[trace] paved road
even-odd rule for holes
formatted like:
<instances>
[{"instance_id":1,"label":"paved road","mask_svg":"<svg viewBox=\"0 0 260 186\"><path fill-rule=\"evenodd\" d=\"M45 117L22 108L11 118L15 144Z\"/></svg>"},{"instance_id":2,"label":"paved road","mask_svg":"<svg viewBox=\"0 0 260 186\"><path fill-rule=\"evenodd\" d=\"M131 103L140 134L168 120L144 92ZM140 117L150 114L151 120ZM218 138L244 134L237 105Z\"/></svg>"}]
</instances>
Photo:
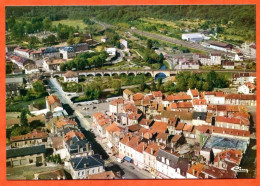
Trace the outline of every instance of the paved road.
<instances>
[{"instance_id":1,"label":"paved road","mask_svg":"<svg viewBox=\"0 0 260 186\"><path fill-rule=\"evenodd\" d=\"M49 84L52 90L57 91L54 93L58 96L62 103L67 104L74 110L74 114L78 119L80 121L80 125L87 130L91 129L90 128L90 124L89 123L84 117L76 108L71 101L66 95L65 93L60 86L55 78L50 78L49 80Z\"/></svg>"},{"instance_id":2,"label":"paved road","mask_svg":"<svg viewBox=\"0 0 260 186\"><path fill-rule=\"evenodd\" d=\"M122 178L125 179L154 179L150 173L143 170L141 170L136 167L132 164L127 162L121 163L115 161L108 164L107 165L108 168L112 166L117 167L115 166L120 167L120 168L123 172Z\"/></svg>"}]
</instances>

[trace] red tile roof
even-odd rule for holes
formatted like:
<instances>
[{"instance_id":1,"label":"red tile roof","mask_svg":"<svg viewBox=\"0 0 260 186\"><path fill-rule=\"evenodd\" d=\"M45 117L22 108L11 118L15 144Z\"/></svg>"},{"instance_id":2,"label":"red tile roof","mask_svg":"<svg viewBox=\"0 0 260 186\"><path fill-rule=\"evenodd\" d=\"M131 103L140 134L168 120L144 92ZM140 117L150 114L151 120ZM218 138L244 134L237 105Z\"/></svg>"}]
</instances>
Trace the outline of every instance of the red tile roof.
<instances>
[{"instance_id":1,"label":"red tile roof","mask_svg":"<svg viewBox=\"0 0 260 186\"><path fill-rule=\"evenodd\" d=\"M155 121L151 128L152 130L158 133L161 133L159 132L164 133L167 129L167 124L168 123L164 122Z\"/></svg>"},{"instance_id":2,"label":"red tile roof","mask_svg":"<svg viewBox=\"0 0 260 186\"><path fill-rule=\"evenodd\" d=\"M51 95L47 97L47 100L49 105L54 105L52 104L56 103L60 104L61 103L59 99L56 95Z\"/></svg>"},{"instance_id":3,"label":"red tile roof","mask_svg":"<svg viewBox=\"0 0 260 186\"><path fill-rule=\"evenodd\" d=\"M147 146L148 145L144 142L142 142L138 144L134 149L139 152L142 153L143 153L143 152Z\"/></svg>"},{"instance_id":4,"label":"red tile roof","mask_svg":"<svg viewBox=\"0 0 260 186\"><path fill-rule=\"evenodd\" d=\"M187 173L188 171L188 173L193 175L197 177L199 177L199 175L203 169L204 165L204 164L199 163L195 165L193 165L189 168L191 169L188 169Z\"/></svg>"},{"instance_id":5,"label":"red tile roof","mask_svg":"<svg viewBox=\"0 0 260 186\"><path fill-rule=\"evenodd\" d=\"M216 116L216 122L221 122L235 124L246 125L246 126L250 125L250 123L248 119L240 118L232 118L221 116Z\"/></svg>"},{"instance_id":6,"label":"red tile roof","mask_svg":"<svg viewBox=\"0 0 260 186\"><path fill-rule=\"evenodd\" d=\"M139 114L133 113L129 115L128 118L132 120L138 120L142 115L143 114Z\"/></svg>"},{"instance_id":7,"label":"red tile roof","mask_svg":"<svg viewBox=\"0 0 260 186\"><path fill-rule=\"evenodd\" d=\"M119 132L123 129L119 127L118 127L114 121L114 123L110 125L106 128L106 132L107 131L111 134L116 133L114 132Z\"/></svg>"},{"instance_id":8,"label":"red tile roof","mask_svg":"<svg viewBox=\"0 0 260 186\"><path fill-rule=\"evenodd\" d=\"M207 105L207 103L206 99L196 99L192 101L193 103L193 105Z\"/></svg>"},{"instance_id":9,"label":"red tile roof","mask_svg":"<svg viewBox=\"0 0 260 186\"><path fill-rule=\"evenodd\" d=\"M88 179L115 179L115 175L114 175L113 171L105 171L105 172L89 175L88 174Z\"/></svg>"},{"instance_id":10,"label":"red tile roof","mask_svg":"<svg viewBox=\"0 0 260 186\"><path fill-rule=\"evenodd\" d=\"M118 99L111 101L110 104L111 105L117 106L115 105L119 104L123 104L124 102L124 100L122 99Z\"/></svg>"},{"instance_id":11,"label":"red tile roof","mask_svg":"<svg viewBox=\"0 0 260 186\"><path fill-rule=\"evenodd\" d=\"M137 93L133 95L133 99L134 101L141 100L142 100L144 96L143 95L142 93Z\"/></svg>"},{"instance_id":12,"label":"red tile roof","mask_svg":"<svg viewBox=\"0 0 260 186\"><path fill-rule=\"evenodd\" d=\"M229 150L225 150L219 153L215 156L214 162L219 162L221 160L227 160L237 164L238 165L239 165L242 158L242 152L241 150L231 149L227 149Z\"/></svg>"},{"instance_id":13,"label":"red tile roof","mask_svg":"<svg viewBox=\"0 0 260 186\"><path fill-rule=\"evenodd\" d=\"M68 132L64 137L64 140L65 142L72 138L72 137L76 136L83 140L84 138L85 140L85 138L84 134L78 131L72 131Z\"/></svg>"},{"instance_id":14,"label":"red tile roof","mask_svg":"<svg viewBox=\"0 0 260 186\"><path fill-rule=\"evenodd\" d=\"M161 91L155 91L151 93L153 94L152 95L155 97L162 97L163 95Z\"/></svg>"},{"instance_id":15,"label":"red tile roof","mask_svg":"<svg viewBox=\"0 0 260 186\"><path fill-rule=\"evenodd\" d=\"M48 137L48 133L46 132L34 129L33 131L24 135L12 136L10 139L11 142L18 141L33 139L43 138L47 138Z\"/></svg>"},{"instance_id":16,"label":"red tile roof","mask_svg":"<svg viewBox=\"0 0 260 186\"><path fill-rule=\"evenodd\" d=\"M156 144L158 143L150 142L145 150L145 152L152 155L156 157L158 155L159 149L160 147Z\"/></svg>"},{"instance_id":17,"label":"red tile roof","mask_svg":"<svg viewBox=\"0 0 260 186\"><path fill-rule=\"evenodd\" d=\"M197 89L190 89L190 91L193 96L194 97L198 97L199 95L199 93Z\"/></svg>"},{"instance_id":18,"label":"red tile roof","mask_svg":"<svg viewBox=\"0 0 260 186\"><path fill-rule=\"evenodd\" d=\"M76 122L67 118L63 118L59 119L58 121L56 121L55 125L59 128L60 128L66 125L75 125L76 127L77 123Z\"/></svg>"},{"instance_id":19,"label":"red tile roof","mask_svg":"<svg viewBox=\"0 0 260 186\"><path fill-rule=\"evenodd\" d=\"M185 123L183 123L179 122L177 125L176 130L183 130L183 129L185 125Z\"/></svg>"}]
</instances>

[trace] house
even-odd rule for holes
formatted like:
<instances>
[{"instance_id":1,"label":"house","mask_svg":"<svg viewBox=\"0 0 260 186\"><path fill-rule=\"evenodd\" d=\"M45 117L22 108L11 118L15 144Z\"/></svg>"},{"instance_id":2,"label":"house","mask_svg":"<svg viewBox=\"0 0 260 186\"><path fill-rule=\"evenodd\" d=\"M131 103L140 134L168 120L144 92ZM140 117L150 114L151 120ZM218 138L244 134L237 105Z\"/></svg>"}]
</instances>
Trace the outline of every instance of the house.
<instances>
[{"instance_id":1,"label":"house","mask_svg":"<svg viewBox=\"0 0 260 186\"><path fill-rule=\"evenodd\" d=\"M71 71L67 71L64 75L64 82L74 82L78 83L78 73L76 72Z\"/></svg>"},{"instance_id":2,"label":"house","mask_svg":"<svg viewBox=\"0 0 260 186\"><path fill-rule=\"evenodd\" d=\"M84 157L89 156L94 154L94 151L92 149L92 144L87 140L78 134L76 134L67 139L65 139L65 145L67 149L68 153L67 155L69 158L80 157Z\"/></svg>"},{"instance_id":3,"label":"house","mask_svg":"<svg viewBox=\"0 0 260 186\"><path fill-rule=\"evenodd\" d=\"M14 53L19 56L24 57L29 59L30 57L30 52L31 54L32 50L26 48L18 47L14 49Z\"/></svg>"},{"instance_id":4,"label":"house","mask_svg":"<svg viewBox=\"0 0 260 186\"><path fill-rule=\"evenodd\" d=\"M233 73L232 76L232 80L234 85L242 85L247 82L249 82L253 84L255 84L256 78L256 73L253 73L245 72L243 73Z\"/></svg>"},{"instance_id":5,"label":"house","mask_svg":"<svg viewBox=\"0 0 260 186\"><path fill-rule=\"evenodd\" d=\"M94 114L93 115L93 121L96 128L96 132L97 131L99 138L100 136L99 140L102 141L105 139L106 135L106 129L111 123L111 122L108 116L103 114L104 113L99 112Z\"/></svg>"},{"instance_id":6,"label":"house","mask_svg":"<svg viewBox=\"0 0 260 186\"><path fill-rule=\"evenodd\" d=\"M124 100L129 101L133 101L133 97L134 93L130 90L129 89L125 89L123 92L123 96Z\"/></svg>"},{"instance_id":7,"label":"house","mask_svg":"<svg viewBox=\"0 0 260 186\"><path fill-rule=\"evenodd\" d=\"M235 68L234 63L233 61L225 60L223 61L222 62L222 67L225 69L234 69Z\"/></svg>"},{"instance_id":8,"label":"house","mask_svg":"<svg viewBox=\"0 0 260 186\"><path fill-rule=\"evenodd\" d=\"M116 179L116 177L114 173L112 172L114 171L105 171L105 172L94 174L88 176L88 179L95 180L110 179Z\"/></svg>"},{"instance_id":9,"label":"house","mask_svg":"<svg viewBox=\"0 0 260 186\"><path fill-rule=\"evenodd\" d=\"M228 163L231 163L236 165L239 166L242 158L242 152L241 150L231 149L226 149L228 150L224 150L221 152L217 153L214 159L214 166L218 168L224 168L228 166Z\"/></svg>"},{"instance_id":10,"label":"house","mask_svg":"<svg viewBox=\"0 0 260 186\"><path fill-rule=\"evenodd\" d=\"M68 59L76 57L76 51L74 47L70 46L65 46L67 47L63 47L59 48L60 56L62 59Z\"/></svg>"},{"instance_id":11,"label":"house","mask_svg":"<svg viewBox=\"0 0 260 186\"><path fill-rule=\"evenodd\" d=\"M144 155L143 153L145 149L147 146L148 145L144 142L140 142L134 149L133 147L133 161L134 165L141 169L144 169L145 165L144 164Z\"/></svg>"},{"instance_id":12,"label":"house","mask_svg":"<svg viewBox=\"0 0 260 186\"><path fill-rule=\"evenodd\" d=\"M107 144L109 148L116 147L118 147L119 143L119 142L123 137L123 128L117 126L115 122L113 124L109 125L106 129L106 137L108 141L108 143Z\"/></svg>"},{"instance_id":13,"label":"house","mask_svg":"<svg viewBox=\"0 0 260 186\"><path fill-rule=\"evenodd\" d=\"M156 170L156 158L158 154L159 150L160 147L159 147L157 143L152 142L148 141L147 147L144 151L143 153L144 155L144 163L145 165L144 169L147 170L153 174L153 176L155 176Z\"/></svg>"},{"instance_id":14,"label":"house","mask_svg":"<svg viewBox=\"0 0 260 186\"><path fill-rule=\"evenodd\" d=\"M128 42L126 40L122 39L120 39L120 44L123 49L126 50L128 49Z\"/></svg>"},{"instance_id":15,"label":"house","mask_svg":"<svg viewBox=\"0 0 260 186\"><path fill-rule=\"evenodd\" d=\"M122 160L123 158L127 161L131 162L133 161L134 153L134 147L135 149L138 145L140 140L140 136L132 136L131 132L130 134L128 134L120 141L119 146L119 156Z\"/></svg>"},{"instance_id":16,"label":"house","mask_svg":"<svg viewBox=\"0 0 260 186\"><path fill-rule=\"evenodd\" d=\"M30 146L43 144L47 145L47 143L48 133L46 132L34 129L33 131L24 135L12 136L10 139L12 149L13 148L17 148Z\"/></svg>"},{"instance_id":17,"label":"house","mask_svg":"<svg viewBox=\"0 0 260 186\"><path fill-rule=\"evenodd\" d=\"M116 48L106 48L106 52L110 55L108 56L116 56Z\"/></svg>"},{"instance_id":18,"label":"house","mask_svg":"<svg viewBox=\"0 0 260 186\"><path fill-rule=\"evenodd\" d=\"M16 148L14 148L6 150L6 166L9 167L13 167L25 165L34 165L32 164L40 165L44 165L45 163L45 154L46 152L45 145L35 145L35 146Z\"/></svg>"},{"instance_id":19,"label":"house","mask_svg":"<svg viewBox=\"0 0 260 186\"><path fill-rule=\"evenodd\" d=\"M197 126L206 124L207 116L207 112L193 112L192 119L192 125Z\"/></svg>"},{"instance_id":20,"label":"house","mask_svg":"<svg viewBox=\"0 0 260 186\"><path fill-rule=\"evenodd\" d=\"M192 102L179 102L175 103L171 103L169 107L171 111L192 111L193 109L193 107Z\"/></svg>"},{"instance_id":21,"label":"house","mask_svg":"<svg viewBox=\"0 0 260 186\"><path fill-rule=\"evenodd\" d=\"M179 122L176 127L175 130L175 134L180 135L182 134L182 131L184 127L186 124L181 122Z\"/></svg>"},{"instance_id":22,"label":"house","mask_svg":"<svg viewBox=\"0 0 260 186\"><path fill-rule=\"evenodd\" d=\"M214 93L214 97L212 103L213 104L219 104L217 105L225 104L225 93L223 92L216 92Z\"/></svg>"},{"instance_id":23,"label":"house","mask_svg":"<svg viewBox=\"0 0 260 186\"><path fill-rule=\"evenodd\" d=\"M228 128L240 130L245 130L249 131L249 129L250 121L246 118L235 118L220 116L216 116L215 121L215 126L218 127Z\"/></svg>"},{"instance_id":24,"label":"house","mask_svg":"<svg viewBox=\"0 0 260 186\"><path fill-rule=\"evenodd\" d=\"M175 134L175 130L178 120L176 117L171 117L173 118L169 118L168 121L167 126L168 132L170 135L174 135Z\"/></svg>"},{"instance_id":25,"label":"house","mask_svg":"<svg viewBox=\"0 0 260 186\"><path fill-rule=\"evenodd\" d=\"M233 49L233 45L227 43L216 41L215 41L211 40L213 41L208 41L207 47L217 50L220 50L226 52L231 51Z\"/></svg>"},{"instance_id":26,"label":"house","mask_svg":"<svg viewBox=\"0 0 260 186\"><path fill-rule=\"evenodd\" d=\"M67 127L67 128L71 128L76 129L77 123L74 121L70 119L66 118L60 118L60 119L56 121L54 127L53 125L52 133L57 133L62 131L63 130Z\"/></svg>"},{"instance_id":27,"label":"house","mask_svg":"<svg viewBox=\"0 0 260 186\"><path fill-rule=\"evenodd\" d=\"M59 99L56 95L49 95L51 96L47 96L46 99L46 108L53 112L54 111L59 110L63 110L62 105Z\"/></svg>"},{"instance_id":28,"label":"house","mask_svg":"<svg viewBox=\"0 0 260 186\"><path fill-rule=\"evenodd\" d=\"M51 137L50 140L51 140L50 145L51 146L53 150L53 154L55 155L59 155L61 159L62 160L67 159L65 158L69 157L67 149L65 147L65 143L63 139L63 136L54 136L56 137Z\"/></svg>"},{"instance_id":29,"label":"house","mask_svg":"<svg viewBox=\"0 0 260 186\"><path fill-rule=\"evenodd\" d=\"M109 112L114 113L121 113L123 111L124 101L123 99L118 99L111 101L109 104Z\"/></svg>"},{"instance_id":30,"label":"house","mask_svg":"<svg viewBox=\"0 0 260 186\"><path fill-rule=\"evenodd\" d=\"M30 59L35 60L40 60L42 57L42 51L40 50L36 50L38 51L32 51L30 54Z\"/></svg>"},{"instance_id":31,"label":"house","mask_svg":"<svg viewBox=\"0 0 260 186\"><path fill-rule=\"evenodd\" d=\"M200 174L199 178L210 179L229 179L236 178L236 173L230 169L233 167L228 167L224 169L222 168L217 168L211 165L207 165L203 167L203 169Z\"/></svg>"},{"instance_id":32,"label":"house","mask_svg":"<svg viewBox=\"0 0 260 186\"><path fill-rule=\"evenodd\" d=\"M14 49L19 47L16 45L7 45L5 46L6 50L6 53L14 52Z\"/></svg>"},{"instance_id":33,"label":"house","mask_svg":"<svg viewBox=\"0 0 260 186\"><path fill-rule=\"evenodd\" d=\"M194 179L200 178L199 177L199 176L205 165L201 163L196 163L198 164L194 164L188 169L187 174L187 178Z\"/></svg>"},{"instance_id":34,"label":"house","mask_svg":"<svg viewBox=\"0 0 260 186\"><path fill-rule=\"evenodd\" d=\"M156 159L156 167L157 173L156 173L158 178L171 179L181 179L186 178L187 173L189 166L189 164L188 159L179 157L179 155L174 152L170 151L165 149L165 150L160 149L158 153L158 155Z\"/></svg>"},{"instance_id":35,"label":"house","mask_svg":"<svg viewBox=\"0 0 260 186\"><path fill-rule=\"evenodd\" d=\"M66 62L66 60L62 59L49 58L47 57L43 59L43 68L48 72L59 72L60 70L60 66L61 64Z\"/></svg>"},{"instance_id":36,"label":"house","mask_svg":"<svg viewBox=\"0 0 260 186\"><path fill-rule=\"evenodd\" d=\"M144 95L141 93L137 93L133 95L133 101L143 100Z\"/></svg>"},{"instance_id":37,"label":"house","mask_svg":"<svg viewBox=\"0 0 260 186\"><path fill-rule=\"evenodd\" d=\"M241 105L256 106L256 95L254 94L227 94L225 97L225 103L228 104Z\"/></svg>"},{"instance_id":38,"label":"house","mask_svg":"<svg viewBox=\"0 0 260 186\"><path fill-rule=\"evenodd\" d=\"M165 133L167 130L167 123L165 122L155 121L152 126L151 129L152 130L155 132L160 133Z\"/></svg>"},{"instance_id":39,"label":"house","mask_svg":"<svg viewBox=\"0 0 260 186\"><path fill-rule=\"evenodd\" d=\"M19 56L13 53L8 53L7 55L6 53L6 58L10 60L13 63L17 65L20 69L25 70L25 74L30 74L34 72L38 72L39 70L35 62L27 58Z\"/></svg>"},{"instance_id":40,"label":"house","mask_svg":"<svg viewBox=\"0 0 260 186\"><path fill-rule=\"evenodd\" d=\"M144 128L149 129L153 122L153 120L150 120L143 118L139 121L139 125Z\"/></svg>"},{"instance_id":41,"label":"house","mask_svg":"<svg viewBox=\"0 0 260 186\"><path fill-rule=\"evenodd\" d=\"M69 165L70 172L73 179L87 179L89 175L91 175L101 173L105 171L104 168L104 162L100 156L96 154L91 156L79 157L71 158Z\"/></svg>"},{"instance_id":42,"label":"house","mask_svg":"<svg viewBox=\"0 0 260 186\"><path fill-rule=\"evenodd\" d=\"M165 146L168 142L168 140L169 134L167 133L158 133L156 137L156 142L161 144L165 144Z\"/></svg>"},{"instance_id":43,"label":"house","mask_svg":"<svg viewBox=\"0 0 260 186\"><path fill-rule=\"evenodd\" d=\"M197 112L207 112L207 103L206 99L194 99L192 102L193 108L194 108L193 110Z\"/></svg>"},{"instance_id":44,"label":"house","mask_svg":"<svg viewBox=\"0 0 260 186\"><path fill-rule=\"evenodd\" d=\"M203 54L196 54L196 52L193 56L194 61L195 60L199 60L199 62L203 65L212 66L217 65L221 65L221 57L222 57L220 53L210 53L209 55Z\"/></svg>"},{"instance_id":45,"label":"house","mask_svg":"<svg viewBox=\"0 0 260 186\"><path fill-rule=\"evenodd\" d=\"M66 175L63 169L55 169L57 170L52 170L44 172L34 173L34 180L66 180Z\"/></svg>"},{"instance_id":46,"label":"house","mask_svg":"<svg viewBox=\"0 0 260 186\"><path fill-rule=\"evenodd\" d=\"M129 113L127 120L128 118L128 125L131 125L138 124L141 119L142 115L143 114L132 113L130 115Z\"/></svg>"},{"instance_id":47,"label":"house","mask_svg":"<svg viewBox=\"0 0 260 186\"><path fill-rule=\"evenodd\" d=\"M153 90L152 95L154 98L156 102L162 102L163 95L161 91L154 91Z\"/></svg>"},{"instance_id":48,"label":"house","mask_svg":"<svg viewBox=\"0 0 260 186\"><path fill-rule=\"evenodd\" d=\"M42 53L43 58L47 57L52 58L56 58L56 59L60 58L60 53L58 49L54 47L45 47L47 48L43 48L39 49L43 52Z\"/></svg>"},{"instance_id":49,"label":"house","mask_svg":"<svg viewBox=\"0 0 260 186\"><path fill-rule=\"evenodd\" d=\"M256 86L253 84L249 82L246 82L246 83L238 87L238 93L249 94L253 93L256 89Z\"/></svg>"},{"instance_id":50,"label":"house","mask_svg":"<svg viewBox=\"0 0 260 186\"><path fill-rule=\"evenodd\" d=\"M244 56L243 53L239 52L240 53L236 53L235 56L234 60L237 61L243 61L244 60Z\"/></svg>"},{"instance_id":51,"label":"house","mask_svg":"<svg viewBox=\"0 0 260 186\"><path fill-rule=\"evenodd\" d=\"M179 63L179 65L174 68L177 69L199 69L199 63L198 61L194 61L188 60L190 61L186 60L180 60Z\"/></svg>"},{"instance_id":52,"label":"house","mask_svg":"<svg viewBox=\"0 0 260 186\"><path fill-rule=\"evenodd\" d=\"M185 34L182 34L182 40L185 40L191 42L199 42L205 39L207 39L209 38L204 36L206 35L199 33L189 33Z\"/></svg>"},{"instance_id":53,"label":"house","mask_svg":"<svg viewBox=\"0 0 260 186\"><path fill-rule=\"evenodd\" d=\"M163 111L161 114L161 120L165 122L168 122L169 119L173 117L177 118L181 121L180 122L186 123L190 123L192 122L192 118L193 112L179 111Z\"/></svg>"},{"instance_id":54,"label":"house","mask_svg":"<svg viewBox=\"0 0 260 186\"><path fill-rule=\"evenodd\" d=\"M187 95L190 95L192 99L199 99L199 93L197 89L195 88L196 89L191 89L187 90Z\"/></svg>"},{"instance_id":55,"label":"house","mask_svg":"<svg viewBox=\"0 0 260 186\"><path fill-rule=\"evenodd\" d=\"M176 146L180 144L181 145L185 143L185 137L183 135L179 134L175 134L172 138L170 142L171 144L171 146Z\"/></svg>"},{"instance_id":56,"label":"house","mask_svg":"<svg viewBox=\"0 0 260 186\"><path fill-rule=\"evenodd\" d=\"M20 94L20 90L23 88L24 80L22 77L18 77L16 78L6 78L6 96L8 97L15 96L19 96Z\"/></svg>"}]
</instances>

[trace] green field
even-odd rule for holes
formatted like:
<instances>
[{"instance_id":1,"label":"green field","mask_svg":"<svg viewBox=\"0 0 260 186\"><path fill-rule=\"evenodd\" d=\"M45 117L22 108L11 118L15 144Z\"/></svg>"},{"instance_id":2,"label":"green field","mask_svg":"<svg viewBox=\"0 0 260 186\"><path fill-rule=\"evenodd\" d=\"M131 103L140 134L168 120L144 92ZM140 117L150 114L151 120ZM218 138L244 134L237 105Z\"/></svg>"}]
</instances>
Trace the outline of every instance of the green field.
<instances>
[{"instance_id":1,"label":"green field","mask_svg":"<svg viewBox=\"0 0 260 186\"><path fill-rule=\"evenodd\" d=\"M62 24L70 26L77 27L77 26L79 27L79 31L84 31L87 26L83 21L84 20L61 20L57 21L53 21L52 23L54 26L58 26L59 23Z\"/></svg>"}]
</instances>

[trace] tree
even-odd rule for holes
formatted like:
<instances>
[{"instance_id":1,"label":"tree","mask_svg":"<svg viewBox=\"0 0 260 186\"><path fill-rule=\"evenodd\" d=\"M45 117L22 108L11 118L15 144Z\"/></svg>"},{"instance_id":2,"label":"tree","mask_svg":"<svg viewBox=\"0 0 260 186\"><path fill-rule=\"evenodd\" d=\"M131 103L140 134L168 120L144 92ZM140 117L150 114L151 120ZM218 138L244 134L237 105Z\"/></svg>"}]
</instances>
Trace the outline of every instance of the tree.
<instances>
[{"instance_id":1,"label":"tree","mask_svg":"<svg viewBox=\"0 0 260 186\"><path fill-rule=\"evenodd\" d=\"M156 89L159 90L161 89L162 83L162 78L159 78L157 81Z\"/></svg>"},{"instance_id":2,"label":"tree","mask_svg":"<svg viewBox=\"0 0 260 186\"><path fill-rule=\"evenodd\" d=\"M8 74L12 73L12 64L8 63L6 65L6 74Z\"/></svg>"},{"instance_id":3,"label":"tree","mask_svg":"<svg viewBox=\"0 0 260 186\"><path fill-rule=\"evenodd\" d=\"M71 32L69 35L68 41L67 39L67 44L70 45L74 44L74 38Z\"/></svg>"},{"instance_id":4,"label":"tree","mask_svg":"<svg viewBox=\"0 0 260 186\"><path fill-rule=\"evenodd\" d=\"M159 58L159 63L162 64L163 64L164 57L162 53L160 53Z\"/></svg>"},{"instance_id":5,"label":"tree","mask_svg":"<svg viewBox=\"0 0 260 186\"><path fill-rule=\"evenodd\" d=\"M152 49L153 45L153 43L151 39L148 39L147 42L147 47L148 49Z\"/></svg>"},{"instance_id":6,"label":"tree","mask_svg":"<svg viewBox=\"0 0 260 186\"><path fill-rule=\"evenodd\" d=\"M28 126L27 112L26 108L25 110L24 108L21 112L20 118L20 122L22 126Z\"/></svg>"},{"instance_id":7,"label":"tree","mask_svg":"<svg viewBox=\"0 0 260 186\"><path fill-rule=\"evenodd\" d=\"M43 28L46 30L50 30L50 27L51 29L52 24L51 20L47 17L43 20Z\"/></svg>"},{"instance_id":8,"label":"tree","mask_svg":"<svg viewBox=\"0 0 260 186\"><path fill-rule=\"evenodd\" d=\"M155 91L156 89L156 85L154 81L153 80L150 86L151 91Z\"/></svg>"},{"instance_id":9,"label":"tree","mask_svg":"<svg viewBox=\"0 0 260 186\"><path fill-rule=\"evenodd\" d=\"M36 93L43 93L45 91L44 86L42 81L39 80L33 83L33 88Z\"/></svg>"},{"instance_id":10,"label":"tree","mask_svg":"<svg viewBox=\"0 0 260 186\"><path fill-rule=\"evenodd\" d=\"M119 93L121 89L121 81L119 80L113 80L112 83L112 87L114 88L114 92L115 92Z\"/></svg>"}]
</instances>

